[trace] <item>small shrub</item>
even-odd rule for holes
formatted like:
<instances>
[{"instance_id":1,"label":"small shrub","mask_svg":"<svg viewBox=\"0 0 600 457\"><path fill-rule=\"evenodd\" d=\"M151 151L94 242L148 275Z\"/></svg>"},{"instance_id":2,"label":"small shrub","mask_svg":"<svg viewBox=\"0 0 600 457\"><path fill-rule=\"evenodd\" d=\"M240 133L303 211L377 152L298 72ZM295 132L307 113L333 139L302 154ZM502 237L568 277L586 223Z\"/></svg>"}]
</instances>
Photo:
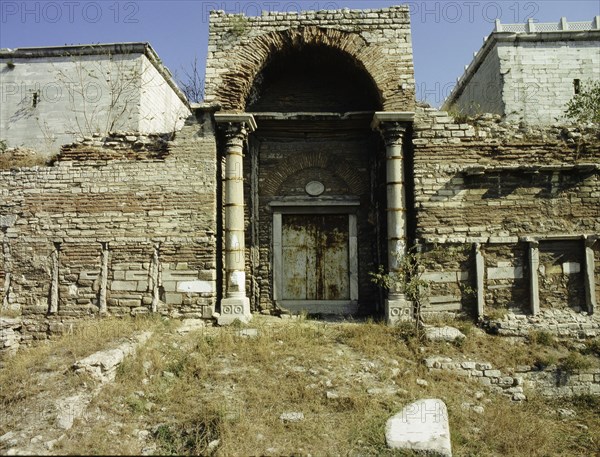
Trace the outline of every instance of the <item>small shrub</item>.
<instances>
[{"instance_id":1,"label":"small shrub","mask_svg":"<svg viewBox=\"0 0 600 457\"><path fill-rule=\"evenodd\" d=\"M453 118L455 123L467 123L472 120L472 116L482 113L480 104L475 103L471 103L468 109L463 108L459 108L455 105L452 105L448 110L448 115Z\"/></svg>"},{"instance_id":2,"label":"small shrub","mask_svg":"<svg viewBox=\"0 0 600 457\"><path fill-rule=\"evenodd\" d=\"M538 370L543 370L548 367L554 365L558 364L558 359L555 355L551 354L538 354L533 364Z\"/></svg>"},{"instance_id":3,"label":"small shrub","mask_svg":"<svg viewBox=\"0 0 600 457\"><path fill-rule=\"evenodd\" d=\"M187 355L183 355L182 357L176 358L170 362L167 366L166 371L173 373L177 377L181 376L185 371L189 363L189 358Z\"/></svg>"},{"instance_id":4,"label":"small shrub","mask_svg":"<svg viewBox=\"0 0 600 457\"><path fill-rule=\"evenodd\" d=\"M396 325L394 329L397 336L403 341L409 345L412 343L419 344L423 342L424 338L423 333L419 331L419 327L415 326L414 323L407 321L401 321Z\"/></svg>"},{"instance_id":5,"label":"small shrub","mask_svg":"<svg viewBox=\"0 0 600 457\"><path fill-rule=\"evenodd\" d=\"M209 446L210 443L220 438L224 420L222 412L214 411L205 411L180 423L172 424L162 424L156 428L154 435L162 451L166 455L210 455L212 452Z\"/></svg>"},{"instance_id":6,"label":"small shrub","mask_svg":"<svg viewBox=\"0 0 600 457\"><path fill-rule=\"evenodd\" d=\"M600 338L595 338L585 343L587 348L583 351L587 354L596 355L594 356L600 357Z\"/></svg>"},{"instance_id":7,"label":"small shrub","mask_svg":"<svg viewBox=\"0 0 600 457\"><path fill-rule=\"evenodd\" d=\"M585 124L589 123L600 124L600 81L588 81L582 85L580 93L576 94L567 104L566 117L576 122Z\"/></svg>"},{"instance_id":8,"label":"small shrub","mask_svg":"<svg viewBox=\"0 0 600 457\"><path fill-rule=\"evenodd\" d=\"M501 307L497 307L495 308L486 308L485 312L485 316L490 320L494 321L495 320L499 320L503 319L508 313L510 311L506 308Z\"/></svg>"},{"instance_id":9,"label":"small shrub","mask_svg":"<svg viewBox=\"0 0 600 457\"><path fill-rule=\"evenodd\" d=\"M542 330L538 331L533 331L529 333L528 338L530 343L550 347L556 347L556 341L553 335L549 332Z\"/></svg>"},{"instance_id":10,"label":"small shrub","mask_svg":"<svg viewBox=\"0 0 600 457\"><path fill-rule=\"evenodd\" d=\"M581 394L583 395L572 396L568 401L574 406L588 412L593 412L595 415L600 416L600 396L588 394Z\"/></svg>"},{"instance_id":11,"label":"small shrub","mask_svg":"<svg viewBox=\"0 0 600 457\"><path fill-rule=\"evenodd\" d=\"M247 30L249 26L249 22L247 18L243 16L235 16L230 19L231 31L235 36L239 37L244 34Z\"/></svg>"},{"instance_id":12,"label":"small shrub","mask_svg":"<svg viewBox=\"0 0 600 457\"><path fill-rule=\"evenodd\" d=\"M131 410L133 412L138 414L144 412L146 403L143 399L135 395L131 395L126 399L126 403Z\"/></svg>"},{"instance_id":13,"label":"small shrub","mask_svg":"<svg viewBox=\"0 0 600 457\"><path fill-rule=\"evenodd\" d=\"M557 367L562 371L568 373L572 373L579 370L584 370L589 368L592 366L592 362L578 352L570 352L568 356L562 359Z\"/></svg>"}]
</instances>

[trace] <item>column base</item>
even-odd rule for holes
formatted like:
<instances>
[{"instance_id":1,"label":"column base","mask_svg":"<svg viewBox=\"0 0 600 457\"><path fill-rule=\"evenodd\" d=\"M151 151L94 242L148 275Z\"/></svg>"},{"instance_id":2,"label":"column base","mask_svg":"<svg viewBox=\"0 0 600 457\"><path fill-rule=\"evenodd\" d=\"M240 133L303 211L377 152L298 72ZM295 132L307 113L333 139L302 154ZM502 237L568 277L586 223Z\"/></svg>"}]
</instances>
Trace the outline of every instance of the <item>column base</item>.
<instances>
[{"instance_id":1,"label":"column base","mask_svg":"<svg viewBox=\"0 0 600 457\"><path fill-rule=\"evenodd\" d=\"M219 325L229 325L238 320L243 323L247 323L251 320L252 316L250 312L250 302L248 297L236 297L234 298L226 298L221 300L221 313L217 320Z\"/></svg>"},{"instance_id":2,"label":"column base","mask_svg":"<svg viewBox=\"0 0 600 457\"><path fill-rule=\"evenodd\" d=\"M386 323L389 325L394 325L400 322L412 321L414 318L413 307L413 303L404 297L393 297L385 300L385 310L384 308Z\"/></svg>"}]
</instances>

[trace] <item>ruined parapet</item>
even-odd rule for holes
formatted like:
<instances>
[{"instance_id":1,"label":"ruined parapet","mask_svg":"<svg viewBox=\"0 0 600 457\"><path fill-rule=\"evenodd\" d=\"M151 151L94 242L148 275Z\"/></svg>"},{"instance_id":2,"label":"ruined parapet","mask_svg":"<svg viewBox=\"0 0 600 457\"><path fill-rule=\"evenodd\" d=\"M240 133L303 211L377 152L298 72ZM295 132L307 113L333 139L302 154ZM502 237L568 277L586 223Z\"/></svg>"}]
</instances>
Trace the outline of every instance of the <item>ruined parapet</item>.
<instances>
[{"instance_id":1,"label":"ruined parapet","mask_svg":"<svg viewBox=\"0 0 600 457\"><path fill-rule=\"evenodd\" d=\"M169 142L177 134L173 133L155 134L142 134L138 132L115 132L106 136L99 134L95 134L89 137L78 138L76 142L62 146L60 153L54 160L59 166L65 164L62 162L71 162L75 164L82 162L94 162L98 163L115 160L157 160L164 159L169 151Z\"/></svg>"}]
</instances>

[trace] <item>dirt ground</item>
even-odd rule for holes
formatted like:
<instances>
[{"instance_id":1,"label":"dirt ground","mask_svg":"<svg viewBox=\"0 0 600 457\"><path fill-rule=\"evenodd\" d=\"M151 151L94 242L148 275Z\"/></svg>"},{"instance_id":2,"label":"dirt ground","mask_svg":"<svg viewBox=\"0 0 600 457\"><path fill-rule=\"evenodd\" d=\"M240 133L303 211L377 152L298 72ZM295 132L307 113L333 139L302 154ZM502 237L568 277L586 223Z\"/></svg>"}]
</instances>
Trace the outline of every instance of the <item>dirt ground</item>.
<instances>
[{"instance_id":1,"label":"dirt ground","mask_svg":"<svg viewBox=\"0 0 600 457\"><path fill-rule=\"evenodd\" d=\"M423 364L424 358L436 354L468 360L488 359L499 369L527 361L563 349L537 347L537 355L527 342L490 336L471 325L462 325L468 337L462 344L424 342L409 328L392 328L372 322L330 322L300 318L255 317L249 326L217 328L201 323L155 320L102 331L110 322L96 324L95 331L72 336L43 347L21 352L0 370L2 412L0 418L0 453L7 455L108 454L233 455L413 455L387 449L384 436L385 420L417 398L442 398L448 406L454 455L587 455L600 455L600 403L593 399L547 400L528 391L528 401L518 404L486 390L476 382L446 373L430 372ZM74 362L98 350L114 349L124 344L137 345L137 351L116 368L114 381L99 381L91 375L71 369ZM139 344L132 338L144 330L152 334L146 342Z\"/></svg>"}]
</instances>

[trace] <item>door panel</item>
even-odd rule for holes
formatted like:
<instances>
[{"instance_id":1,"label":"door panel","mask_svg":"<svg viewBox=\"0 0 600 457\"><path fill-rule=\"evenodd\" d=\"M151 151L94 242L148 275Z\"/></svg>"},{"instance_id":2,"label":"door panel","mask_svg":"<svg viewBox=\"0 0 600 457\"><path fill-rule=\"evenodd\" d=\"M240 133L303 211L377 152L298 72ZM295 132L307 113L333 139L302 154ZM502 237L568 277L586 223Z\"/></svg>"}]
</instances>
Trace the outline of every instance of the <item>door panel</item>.
<instances>
[{"instance_id":1,"label":"door panel","mask_svg":"<svg viewBox=\"0 0 600 457\"><path fill-rule=\"evenodd\" d=\"M349 273L349 246L348 215L283 215L282 224L282 242L283 270L282 299L287 300L350 300Z\"/></svg>"}]
</instances>

